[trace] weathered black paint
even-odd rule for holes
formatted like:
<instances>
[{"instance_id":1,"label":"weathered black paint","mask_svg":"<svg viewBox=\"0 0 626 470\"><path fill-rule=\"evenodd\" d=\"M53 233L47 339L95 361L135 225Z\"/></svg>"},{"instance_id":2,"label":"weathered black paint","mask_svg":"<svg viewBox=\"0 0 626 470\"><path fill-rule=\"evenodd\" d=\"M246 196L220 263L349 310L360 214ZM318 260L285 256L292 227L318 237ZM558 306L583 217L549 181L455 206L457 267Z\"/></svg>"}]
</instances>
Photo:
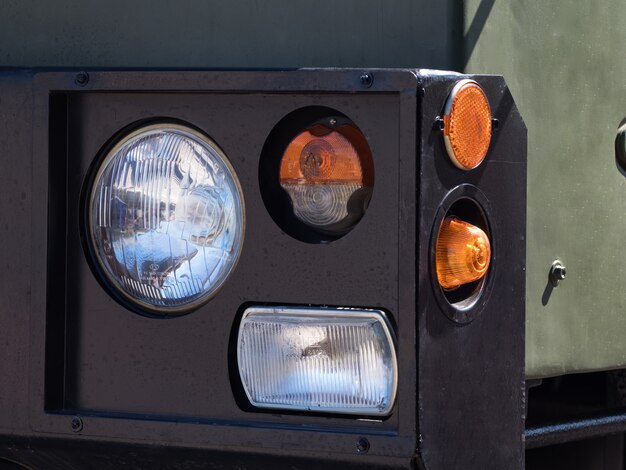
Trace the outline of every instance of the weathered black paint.
<instances>
[{"instance_id":1,"label":"weathered black paint","mask_svg":"<svg viewBox=\"0 0 626 470\"><path fill-rule=\"evenodd\" d=\"M0 326L5 335L0 401L0 455L39 468L177 468L292 466L303 469L345 465L409 468L419 461L428 470L456 468L477 469L522 468L522 400L524 312L525 128L501 77L473 77L484 87L501 124L484 165L469 174L452 167L433 123L458 75L402 70L372 70L373 86L363 90L360 70L313 70L270 72L89 72L88 84L76 84L76 71L37 74L5 72L0 77L0 150L6 170L0 174L1 258L4 270ZM215 299L191 314L175 319L159 320L136 315L111 299L89 268L80 241L80 191L92 162L108 139L131 122L160 117L178 118L203 130L226 152L240 179L246 204L247 232L241 260L230 280ZM378 307L388 310L398 338L399 380L397 403L390 418L380 421L358 421L347 417L257 413L239 405L228 359L238 310L248 302ZM327 106L349 117L364 132L372 151L377 179L369 209L353 231L329 244L306 244L282 232L264 207L259 184L259 156L269 132L286 114L306 106ZM463 182L472 184L483 192L494 210L490 219L499 249L491 296L471 323L462 327L445 317L433 297L428 253L435 215L446 193ZM83 426L77 433L72 423L77 415Z\"/></svg>"},{"instance_id":2,"label":"weathered black paint","mask_svg":"<svg viewBox=\"0 0 626 470\"><path fill-rule=\"evenodd\" d=\"M469 184L479 189L488 202L488 215L492 240L496 250L492 262L495 266L484 293L490 296L482 306L479 298L471 323L460 325L447 318L436 298L429 266L431 245L420 242L417 268L419 288L418 305L418 373L420 452L427 469L482 468L486 469L523 468L522 439L523 428L522 413L524 378L524 364L516 359L524 356L525 215L526 131L511 96L501 78L486 76L473 77L483 87L490 102L493 116L500 121L499 131L492 135L491 145L484 163L474 170L465 172L454 167L449 161L438 130L432 126L457 77L425 76L419 82L425 90L420 123L419 241L430 239L439 206L449 192L462 184ZM463 448L462 452L450 451L450 445L459 443Z\"/></svg>"}]
</instances>

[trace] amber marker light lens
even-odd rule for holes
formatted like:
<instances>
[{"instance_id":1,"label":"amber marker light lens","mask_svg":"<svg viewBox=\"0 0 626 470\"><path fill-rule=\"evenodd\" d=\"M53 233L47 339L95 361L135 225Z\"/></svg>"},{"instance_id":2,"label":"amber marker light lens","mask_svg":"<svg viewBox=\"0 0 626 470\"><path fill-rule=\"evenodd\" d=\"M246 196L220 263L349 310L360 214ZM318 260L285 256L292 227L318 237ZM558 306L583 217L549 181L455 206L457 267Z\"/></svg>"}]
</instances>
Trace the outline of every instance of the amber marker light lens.
<instances>
[{"instance_id":1,"label":"amber marker light lens","mask_svg":"<svg viewBox=\"0 0 626 470\"><path fill-rule=\"evenodd\" d=\"M353 227L362 217L368 205L373 187L373 167L371 154L364 136L356 127L350 124L345 124L333 129L321 124L315 124L298 134L288 145L282 157L280 167L280 184L290 197L294 214L300 221L312 228L324 233L342 234Z\"/></svg>"},{"instance_id":2,"label":"amber marker light lens","mask_svg":"<svg viewBox=\"0 0 626 470\"><path fill-rule=\"evenodd\" d=\"M487 272L490 264L491 252L490 241L484 231L477 227L454 217L446 217L442 223L437 240L436 249L436 270L439 283L443 289L449 290L483 278Z\"/></svg>"},{"instance_id":3,"label":"amber marker light lens","mask_svg":"<svg viewBox=\"0 0 626 470\"><path fill-rule=\"evenodd\" d=\"M449 96L445 106L443 120L444 124L443 133L445 145L449 156L453 164L462 170L470 170L479 166L484 159L490 144L492 128L491 112L488 100L482 88L473 80L461 80L455 86Z\"/></svg>"}]
</instances>

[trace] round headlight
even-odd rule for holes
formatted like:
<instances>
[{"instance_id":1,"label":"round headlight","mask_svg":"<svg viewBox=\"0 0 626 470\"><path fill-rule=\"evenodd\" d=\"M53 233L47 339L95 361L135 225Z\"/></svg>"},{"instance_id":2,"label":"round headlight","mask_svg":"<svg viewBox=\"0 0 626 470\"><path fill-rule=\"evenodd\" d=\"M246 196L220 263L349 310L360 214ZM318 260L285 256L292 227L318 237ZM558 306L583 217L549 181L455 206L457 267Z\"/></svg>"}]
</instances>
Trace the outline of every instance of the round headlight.
<instances>
[{"instance_id":1,"label":"round headlight","mask_svg":"<svg viewBox=\"0 0 626 470\"><path fill-rule=\"evenodd\" d=\"M163 123L145 126L123 137L106 155L97 171L90 191L87 219L90 249L107 284L120 299L150 312L165 315L186 313L210 299L226 280L236 264L242 247L244 232L244 207L242 191L234 171L223 152L206 136L191 128L176 124Z\"/></svg>"}]
</instances>

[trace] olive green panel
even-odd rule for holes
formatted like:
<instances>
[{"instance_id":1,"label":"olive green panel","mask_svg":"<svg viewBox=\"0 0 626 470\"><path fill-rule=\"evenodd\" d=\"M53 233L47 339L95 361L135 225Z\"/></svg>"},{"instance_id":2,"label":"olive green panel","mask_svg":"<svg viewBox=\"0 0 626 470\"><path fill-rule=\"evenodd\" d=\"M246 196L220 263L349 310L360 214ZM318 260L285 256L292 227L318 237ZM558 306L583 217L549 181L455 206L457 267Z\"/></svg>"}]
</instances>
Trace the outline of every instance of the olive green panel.
<instances>
[{"instance_id":1,"label":"olive green panel","mask_svg":"<svg viewBox=\"0 0 626 470\"><path fill-rule=\"evenodd\" d=\"M526 368L528 377L542 377L574 372L626 367L626 178L617 168L615 160L615 141L617 128L626 116L626 5L623 0L584 1L486 0L466 0L464 14L466 71L504 74L528 128L528 187ZM552 262L559 258L567 268L566 279L553 289L548 285L548 273Z\"/></svg>"},{"instance_id":2,"label":"olive green panel","mask_svg":"<svg viewBox=\"0 0 626 470\"><path fill-rule=\"evenodd\" d=\"M454 55L455 0L430 1L426 0L179 0L0 0L0 67L62 67L283 68L314 66L373 67L409 67L450 68Z\"/></svg>"}]
</instances>

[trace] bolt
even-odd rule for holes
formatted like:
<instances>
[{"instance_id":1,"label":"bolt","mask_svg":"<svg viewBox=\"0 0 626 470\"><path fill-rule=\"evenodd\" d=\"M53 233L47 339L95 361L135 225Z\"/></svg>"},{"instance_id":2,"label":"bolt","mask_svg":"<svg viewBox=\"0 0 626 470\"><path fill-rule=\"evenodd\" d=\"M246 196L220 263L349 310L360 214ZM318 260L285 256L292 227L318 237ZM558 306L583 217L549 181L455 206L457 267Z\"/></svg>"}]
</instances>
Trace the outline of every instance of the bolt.
<instances>
[{"instance_id":1,"label":"bolt","mask_svg":"<svg viewBox=\"0 0 626 470\"><path fill-rule=\"evenodd\" d=\"M616 159L620 164L623 169L626 168L626 124L626 119L622 122L625 122L624 124L622 124L618 130L615 142Z\"/></svg>"},{"instance_id":2,"label":"bolt","mask_svg":"<svg viewBox=\"0 0 626 470\"><path fill-rule=\"evenodd\" d=\"M435 120L434 127L436 130L443 131L445 126L444 121L441 117L437 117Z\"/></svg>"},{"instance_id":3,"label":"bolt","mask_svg":"<svg viewBox=\"0 0 626 470\"><path fill-rule=\"evenodd\" d=\"M359 438L357 442L357 447L356 445L357 453L363 454L368 452L370 448L370 444L368 440L365 438Z\"/></svg>"},{"instance_id":4,"label":"bolt","mask_svg":"<svg viewBox=\"0 0 626 470\"><path fill-rule=\"evenodd\" d=\"M365 88L369 88L372 86L373 82L373 77L371 73L367 72L366 72L361 75L359 79L362 87Z\"/></svg>"},{"instance_id":5,"label":"bolt","mask_svg":"<svg viewBox=\"0 0 626 470\"><path fill-rule=\"evenodd\" d=\"M332 127L335 127L337 124L337 119L333 118L332 117L329 121L329 125Z\"/></svg>"},{"instance_id":6,"label":"bolt","mask_svg":"<svg viewBox=\"0 0 626 470\"><path fill-rule=\"evenodd\" d=\"M72 418L71 423L71 427L74 432L80 432L83 428L83 423L81 418L77 416L76 416Z\"/></svg>"},{"instance_id":7,"label":"bolt","mask_svg":"<svg viewBox=\"0 0 626 470\"><path fill-rule=\"evenodd\" d=\"M564 280L566 276L566 268L559 260L555 260L552 265L550 272L550 281L554 287L558 286L559 282Z\"/></svg>"},{"instance_id":8,"label":"bolt","mask_svg":"<svg viewBox=\"0 0 626 470\"><path fill-rule=\"evenodd\" d=\"M80 86L85 86L89 81L89 75L85 72L80 72L76 75L75 79L75 83Z\"/></svg>"},{"instance_id":9,"label":"bolt","mask_svg":"<svg viewBox=\"0 0 626 470\"><path fill-rule=\"evenodd\" d=\"M500 125L500 123L498 119L496 118L492 118L492 128L495 132L496 131L499 129Z\"/></svg>"}]
</instances>

